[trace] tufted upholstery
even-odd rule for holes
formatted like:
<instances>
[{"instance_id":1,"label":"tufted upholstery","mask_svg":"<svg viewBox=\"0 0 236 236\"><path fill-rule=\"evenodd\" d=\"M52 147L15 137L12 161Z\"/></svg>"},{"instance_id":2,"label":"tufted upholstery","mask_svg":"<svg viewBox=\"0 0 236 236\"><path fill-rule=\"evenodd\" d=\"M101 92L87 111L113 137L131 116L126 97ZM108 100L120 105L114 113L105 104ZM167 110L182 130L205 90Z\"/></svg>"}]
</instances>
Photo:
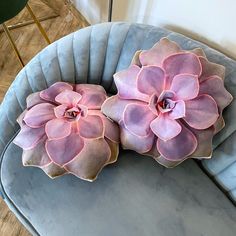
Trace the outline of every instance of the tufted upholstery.
<instances>
[{"instance_id":1,"label":"tufted upholstery","mask_svg":"<svg viewBox=\"0 0 236 236\"><path fill-rule=\"evenodd\" d=\"M55 42L44 49L27 64L18 75L9 89L0 107L0 153L2 153L1 174L1 181L2 191L9 205L13 210L32 232L37 233L33 226L31 227L31 217L27 207L22 207L22 210L18 205L23 204L17 192L21 190L16 186L16 175L19 176L19 181L23 181L22 188L26 188L28 179L23 175L28 173L32 178L32 181L36 181L34 174L43 179L42 181L49 184L53 188L51 181L46 179L39 170L31 168L27 168L23 171L19 161L21 153L21 151L11 143L6 148L6 146L19 128L16 123L16 119L26 106L26 98L29 94L46 88L57 81L62 81L74 83L89 83L100 84L104 86L108 93L114 93L116 90L113 82L112 75L116 72L128 67L136 50L149 48L162 37L166 36L170 39L175 41L184 49L191 49L197 47L203 48L209 60L217 63L222 64L226 67L226 87L235 98L236 96L236 62L220 53L198 42L192 40L184 36L161 28L145 25L121 23L105 23L80 30L65 37ZM213 159L209 161L203 161L203 166L218 183L228 192L232 199L236 200L236 149L233 144L236 139L236 123L234 117L236 117L236 100L234 99L230 106L224 112L224 116L227 126L214 139L214 148ZM188 169L194 168L193 173L199 172L200 178L209 187L203 187L203 189L212 189L208 196L217 197L214 203L220 207L229 208L228 202L221 206L220 201L223 197L216 187L206 178L196 164L192 161L188 161L184 165L173 172L167 174L176 173L181 176L180 171L182 170L186 175L191 173ZM227 218L236 219L236 213L235 211L229 216L227 212L221 213ZM79 181L67 176L54 182L62 181L65 185L69 178L75 181ZM190 179L186 186L192 186L197 183L195 178ZM157 167L157 171L164 171L162 167ZM51 188L44 186L46 193ZM27 219L24 218L24 209L26 211ZM32 216L32 221L39 222L34 218ZM59 235L54 232L49 235ZM229 231L229 236L233 232ZM136 163L132 161L133 166ZM147 164L151 170L150 164ZM107 172L111 172L110 168ZM105 176L109 174L105 172ZM86 189L82 184L82 188ZM119 186L123 186L121 182ZM8 196L12 194L14 197ZM68 231L72 234L73 231Z\"/></svg>"}]
</instances>

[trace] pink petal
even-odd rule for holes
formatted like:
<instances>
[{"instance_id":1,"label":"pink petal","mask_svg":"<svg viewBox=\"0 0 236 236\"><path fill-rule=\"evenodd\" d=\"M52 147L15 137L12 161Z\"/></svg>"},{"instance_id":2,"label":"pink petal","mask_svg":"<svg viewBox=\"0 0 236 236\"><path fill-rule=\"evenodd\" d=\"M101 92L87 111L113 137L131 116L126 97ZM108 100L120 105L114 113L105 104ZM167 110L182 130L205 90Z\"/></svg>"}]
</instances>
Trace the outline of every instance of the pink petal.
<instances>
[{"instance_id":1,"label":"pink petal","mask_svg":"<svg viewBox=\"0 0 236 236\"><path fill-rule=\"evenodd\" d=\"M91 181L95 180L97 176L102 169L107 163L110 159L111 153L109 146L105 140L104 139L88 140L90 139L84 141L84 147L80 153L71 161L65 165L65 169L71 173L82 179L86 180Z\"/></svg>"},{"instance_id":2,"label":"pink petal","mask_svg":"<svg viewBox=\"0 0 236 236\"><path fill-rule=\"evenodd\" d=\"M68 109L68 105L64 104L63 104L61 105L60 105L54 108L54 112L56 117L59 118L63 118L67 109Z\"/></svg>"},{"instance_id":3,"label":"pink petal","mask_svg":"<svg viewBox=\"0 0 236 236\"><path fill-rule=\"evenodd\" d=\"M90 92L91 93L86 93L82 94L82 99L80 100L80 104L82 104L88 107L88 109L100 109L103 103L106 99L107 97L106 95L102 93Z\"/></svg>"},{"instance_id":4,"label":"pink petal","mask_svg":"<svg viewBox=\"0 0 236 236\"><path fill-rule=\"evenodd\" d=\"M75 89L75 91L81 94L88 92L91 93L89 92L94 92L96 91L98 93L104 93L102 94L106 95L106 91L105 90L101 85L89 84L76 84Z\"/></svg>"},{"instance_id":5,"label":"pink petal","mask_svg":"<svg viewBox=\"0 0 236 236\"><path fill-rule=\"evenodd\" d=\"M155 93L158 97L160 95L164 88L165 78L165 74L163 70L159 67L155 66L143 66L138 75L137 83L137 87L139 91L146 94L150 96Z\"/></svg>"},{"instance_id":6,"label":"pink petal","mask_svg":"<svg viewBox=\"0 0 236 236\"><path fill-rule=\"evenodd\" d=\"M106 138L107 138L113 142L119 143L118 142L120 141L119 134L119 128L117 124L118 123L116 123L107 117L99 110L89 110L88 114L91 115L96 115L100 117L102 119L104 127L105 127L105 134L104 134Z\"/></svg>"},{"instance_id":7,"label":"pink petal","mask_svg":"<svg viewBox=\"0 0 236 236\"><path fill-rule=\"evenodd\" d=\"M67 90L71 90L72 92L73 88L72 85L69 84L64 82L57 82L55 83L48 88L40 92L40 97L48 101L55 102L55 97L60 93L63 91Z\"/></svg>"},{"instance_id":8,"label":"pink petal","mask_svg":"<svg viewBox=\"0 0 236 236\"><path fill-rule=\"evenodd\" d=\"M140 61L143 66L150 65L162 66L161 65L163 60L170 55L181 51L180 47L174 42L166 38L162 38L159 42L154 45L150 50L144 51L140 54Z\"/></svg>"},{"instance_id":9,"label":"pink petal","mask_svg":"<svg viewBox=\"0 0 236 236\"><path fill-rule=\"evenodd\" d=\"M152 121L157 116L152 113L147 105L133 104L128 104L124 112L124 124L127 129L135 135L142 136L147 136L150 132L150 124Z\"/></svg>"},{"instance_id":10,"label":"pink petal","mask_svg":"<svg viewBox=\"0 0 236 236\"><path fill-rule=\"evenodd\" d=\"M59 94L55 97L56 102L61 103L59 104L64 104L69 105L76 106L81 99L82 97L79 93L72 91L67 90L65 91L64 91Z\"/></svg>"},{"instance_id":11,"label":"pink petal","mask_svg":"<svg viewBox=\"0 0 236 236\"><path fill-rule=\"evenodd\" d=\"M178 75L177 75L173 78L170 89L171 91L175 92L177 99L184 100L189 100L194 98L198 95L199 91L199 87L198 76L189 74L180 74Z\"/></svg>"},{"instance_id":12,"label":"pink petal","mask_svg":"<svg viewBox=\"0 0 236 236\"><path fill-rule=\"evenodd\" d=\"M140 70L139 66L133 65L127 69L119 72L114 75L114 80L118 90L118 94L120 98L125 99L135 99L143 101L148 101L148 97L150 97L138 91L137 86L137 76Z\"/></svg>"},{"instance_id":13,"label":"pink petal","mask_svg":"<svg viewBox=\"0 0 236 236\"><path fill-rule=\"evenodd\" d=\"M202 70L200 62L198 58L195 54L185 52L181 53L174 54L170 56L163 61L163 67L165 71L167 76L166 81L166 88L164 89L168 89L171 84L172 80L176 75L181 74L190 74L198 76L201 74Z\"/></svg>"},{"instance_id":14,"label":"pink petal","mask_svg":"<svg viewBox=\"0 0 236 236\"><path fill-rule=\"evenodd\" d=\"M49 177L53 179L60 176L64 175L66 172L66 170L62 167L61 167L56 164L52 162L51 163L45 166L42 166L41 168Z\"/></svg>"},{"instance_id":15,"label":"pink petal","mask_svg":"<svg viewBox=\"0 0 236 236\"><path fill-rule=\"evenodd\" d=\"M26 99L27 107L27 109L29 109L38 104L45 103L45 99L44 101L40 96L40 92L35 92L37 93L33 93L29 95Z\"/></svg>"},{"instance_id":16,"label":"pink petal","mask_svg":"<svg viewBox=\"0 0 236 236\"><path fill-rule=\"evenodd\" d=\"M225 89L223 80L220 77L216 76L211 76L201 83L200 84L200 89L199 94L207 94L211 96L216 102L219 109L219 112L222 112L224 108L230 104L233 98L231 94Z\"/></svg>"},{"instance_id":17,"label":"pink petal","mask_svg":"<svg viewBox=\"0 0 236 236\"><path fill-rule=\"evenodd\" d=\"M123 120L123 114L125 109L127 105L132 103L146 105L146 103L138 101L132 100L130 100L120 99L118 95L114 95L116 96L112 96L107 99L106 100L103 104L101 109L102 111L105 115L118 123L122 118Z\"/></svg>"},{"instance_id":18,"label":"pink petal","mask_svg":"<svg viewBox=\"0 0 236 236\"><path fill-rule=\"evenodd\" d=\"M89 115L85 118L81 118L78 123L78 129L81 136L88 139L94 139L104 137L104 127L102 119L99 116L95 115Z\"/></svg>"},{"instance_id":19,"label":"pink petal","mask_svg":"<svg viewBox=\"0 0 236 236\"><path fill-rule=\"evenodd\" d=\"M81 84L77 85L76 86L76 92L77 92L82 95L82 97L79 103L84 105L88 107L88 109L100 109L102 104L105 100L107 98L105 89L101 86L99 85L95 85L89 84L87 85Z\"/></svg>"},{"instance_id":20,"label":"pink petal","mask_svg":"<svg viewBox=\"0 0 236 236\"><path fill-rule=\"evenodd\" d=\"M169 118L173 119L177 119L181 118L185 116L185 102L181 100L177 101L175 104L175 108L174 106L173 110L168 113Z\"/></svg>"},{"instance_id":21,"label":"pink petal","mask_svg":"<svg viewBox=\"0 0 236 236\"><path fill-rule=\"evenodd\" d=\"M158 117L154 120L152 121L150 126L153 133L157 135L158 137L159 138L165 141L169 140L177 136L181 131L181 126L177 121L170 118L169 118L167 114L162 114L160 113Z\"/></svg>"},{"instance_id":22,"label":"pink petal","mask_svg":"<svg viewBox=\"0 0 236 236\"><path fill-rule=\"evenodd\" d=\"M205 80L209 77L214 75L218 76L222 79L224 79L225 75L225 67L219 64L213 63L208 61L207 58L203 57L199 57L200 63L201 61L202 69L202 73L199 79L200 83L201 82Z\"/></svg>"},{"instance_id":23,"label":"pink petal","mask_svg":"<svg viewBox=\"0 0 236 236\"><path fill-rule=\"evenodd\" d=\"M25 114L24 121L27 125L33 128L37 128L43 125L48 121L55 118L54 111L54 105L47 103L41 103L43 104L39 104L33 107Z\"/></svg>"},{"instance_id":24,"label":"pink petal","mask_svg":"<svg viewBox=\"0 0 236 236\"><path fill-rule=\"evenodd\" d=\"M26 166L44 166L50 163L51 163L51 159L49 157L46 152L45 146L45 142L47 138L46 135L42 137L36 146L31 149L25 150L23 150L22 159L23 165Z\"/></svg>"},{"instance_id":25,"label":"pink petal","mask_svg":"<svg viewBox=\"0 0 236 236\"><path fill-rule=\"evenodd\" d=\"M84 146L84 142L82 138L81 138L79 134L72 132L70 135L64 138L53 140L47 140L46 145L46 150L48 154L52 161L59 165L63 165L67 163L77 156L80 153Z\"/></svg>"},{"instance_id":26,"label":"pink petal","mask_svg":"<svg viewBox=\"0 0 236 236\"><path fill-rule=\"evenodd\" d=\"M45 128L44 126L37 128L31 128L26 125L24 125L21 129L17 136L15 138L13 142L17 145L26 150L34 148L39 142L41 138L45 135Z\"/></svg>"},{"instance_id":27,"label":"pink petal","mask_svg":"<svg viewBox=\"0 0 236 236\"><path fill-rule=\"evenodd\" d=\"M62 119L53 119L48 122L47 123L45 127L45 131L47 135L48 139L58 139L67 137L71 132L71 123L66 121Z\"/></svg>"},{"instance_id":28,"label":"pink petal","mask_svg":"<svg viewBox=\"0 0 236 236\"><path fill-rule=\"evenodd\" d=\"M215 123L219 116L217 105L213 98L211 96L207 95L201 95L196 98L185 102L186 108L186 113L184 118L183 119L192 127L196 129L205 129L209 127Z\"/></svg>"},{"instance_id":29,"label":"pink petal","mask_svg":"<svg viewBox=\"0 0 236 236\"><path fill-rule=\"evenodd\" d=\"M139 153L145 153L151 150L153 143L155 137L151 130L150 133L146 136L139 136L135 135L125 128L124 124L121 120L120 125L120 136L121 142L123 149L128 149L133 150Z\"/></svg>"},{"instance_id":30,"label":"pink petal","mask_svg":"<svg viewBox=\"0 0 236 236\"><path fill-rule=\"evenodd\" d=\"M143 154L149 156L150 156L155 159L159 157L160 155L159 151L158 153L156 142L157 142L157 137L153 139L153 143L152 148L147 152Z\"/></svg>"},{"instance_id":31,"label":"pink petal","mask_svg":"<svg viewBox=\"0 0 236 236\"><path fill-rule=\"evenodd\" d=\"M175 137L169 140L165 141L161 140L163 139L158 139L157 142L157 148L162 156L166 159L170 161L179 161L183 160L188 156L190 155L196 150L197 146L197 142L196 138L191 131L186 128L186 127L182 125L182 128L180 134Z\"/></svg>"}]
</instances>

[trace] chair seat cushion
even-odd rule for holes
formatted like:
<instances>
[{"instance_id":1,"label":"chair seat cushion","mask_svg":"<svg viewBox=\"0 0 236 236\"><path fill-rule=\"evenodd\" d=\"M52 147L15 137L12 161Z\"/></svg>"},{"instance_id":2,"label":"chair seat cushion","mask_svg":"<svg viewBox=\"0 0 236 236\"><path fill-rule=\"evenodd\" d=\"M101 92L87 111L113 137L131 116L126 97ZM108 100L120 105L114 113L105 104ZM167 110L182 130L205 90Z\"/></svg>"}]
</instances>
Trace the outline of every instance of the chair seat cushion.
<instances>
[{"instance_id":1,"label":"chair seat cushion","mask_svg":"<svg viewBox=\"0 0 236 236\"><path fill-rule=\"evenodd\" d=\"M3 193L6 201L9 206L32 233L36 235L58 236L62 235L105 236L116 236L125 235L134 236L155 235L162 236L173 235L178 236L189 235L193 236L206 235L223 236L221 235L234 236L236 231L236 209L229 200L201 170L194 161L189 160L174 169L167 169L157 164L152 158L142 157L131 151L122 152L117 163L106 167L94 183L85 182L71 175L67 175L51 181L39 168L22 167L21 158L22 150L10 142L3 154L0 168Z\"/></svg>"}]
</instances>

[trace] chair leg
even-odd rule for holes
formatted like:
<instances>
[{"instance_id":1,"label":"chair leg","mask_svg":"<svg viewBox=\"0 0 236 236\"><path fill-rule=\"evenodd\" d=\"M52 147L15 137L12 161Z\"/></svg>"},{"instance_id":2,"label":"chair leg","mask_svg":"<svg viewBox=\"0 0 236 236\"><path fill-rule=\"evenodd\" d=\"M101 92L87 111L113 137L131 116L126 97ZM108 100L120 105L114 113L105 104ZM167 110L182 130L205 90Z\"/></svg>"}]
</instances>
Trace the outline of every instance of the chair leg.
<instances>
[{"instance_id":1,"label":"chair leg","mask_svg":"<svg viewBox=\"0 0 236 236\"><path fill-rule=\"evenodd\" d=\"M5 23L2 24L3 28L4 32L5 32L8 39L18 59L22 67L24 67L24 63L17 48L15 43L11 36L10 32L8 28L5 24Z\"/></svg>"},{"instance_id":2,"label":"chair leg","mask_svg":"<svg viewBox=\"0 0 236 236\"><path fill-rule=\"evenodd\" d=\"M36 17L28 3L27 2L26 7L34 21L38 27L41 33L49 45L51 43L46 33L41 24L38 20L37 17Z\"/></svg>"}]
</instances>

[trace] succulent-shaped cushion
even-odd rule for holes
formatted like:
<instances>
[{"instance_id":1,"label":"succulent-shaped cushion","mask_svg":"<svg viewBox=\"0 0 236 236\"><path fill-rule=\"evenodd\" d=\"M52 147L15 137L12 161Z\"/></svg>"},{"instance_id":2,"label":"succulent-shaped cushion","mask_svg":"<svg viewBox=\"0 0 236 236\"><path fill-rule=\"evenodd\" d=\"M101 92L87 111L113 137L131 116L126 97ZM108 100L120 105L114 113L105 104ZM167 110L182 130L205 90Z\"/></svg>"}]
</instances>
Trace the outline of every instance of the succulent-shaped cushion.
<instances>
[{"instance_id":1,"label":"succulent-shaped cushion","mask_svg":"<svg viewBox=\"0 0 236 236\"><path fill-rule=\"evenodd\" d=\"M109 117L118 123L120 127L120 137L123 148L135 150L140 153L149 155L156 159L159 163L167 167L171 167L175 166L187 158L210 158L212 150L212 136L224 127L224 121L222 117L222 111L232 101L232 95L224 88L224 79L225 67L208 61L204 53L200 48L190 51L183 51L176 43L164 38L163 38L149 50L143 51L138 51L135 55L131 64L128 68L115 74L114 79L118 90L118 94L107 99L102 107L102 111Z\"/></svg>"},{"instance_id":2,"label":"succulent-shaped cushion","mask_svg":"<svg viewBox=\"0 0 236 236\"><path fill-rule=\"evenodd\" d=\"M42 168L46 174L52 178L67 173L71 173L82 179L93 181L104 166L111 163L116 162L119 149L119 131L117 125L102 114L100 109L102 104L107 97L105 90L100 85L83 84L73 85L62 82L57 82L45 90L31 94L27 98L27 109L22 113L18 119L21 129L19 133L14 140L14 143L23 148L23 153L22 158L24 166L34 166Z\"/></svg>"}]
</instances>

